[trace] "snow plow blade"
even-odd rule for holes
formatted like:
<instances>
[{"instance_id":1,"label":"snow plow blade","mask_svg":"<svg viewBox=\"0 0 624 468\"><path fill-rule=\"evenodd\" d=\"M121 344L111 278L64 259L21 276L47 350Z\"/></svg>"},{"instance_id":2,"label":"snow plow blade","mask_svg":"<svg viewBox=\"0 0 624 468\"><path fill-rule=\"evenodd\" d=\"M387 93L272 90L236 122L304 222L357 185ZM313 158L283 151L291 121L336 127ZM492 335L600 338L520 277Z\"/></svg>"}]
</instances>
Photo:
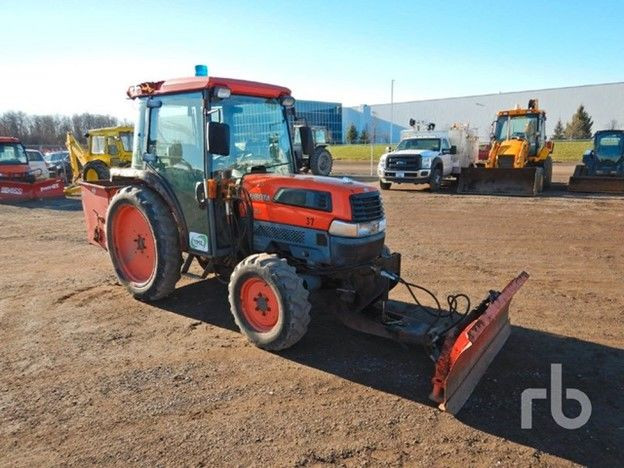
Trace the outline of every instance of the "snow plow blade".
<instances>
[{"instance_id":1,"label":"snow plow blade","mask_svg":"<svg viewBox=\"0 0 624 468\"><path fill-rule=\"evenodd\" d=\"M569 180L568 191L573 192L596 193L624 193L624 177L592 176L572 176Z\"/></svg>"},{"instance_id":2,"label":"snow plow blade","mask_svg":"<svg viewBox=\"0 0 624 468\"><path fill-rule=\"evenodd\" d=\"M511 331L508 313L510 304L514 295L526 281L529 276L526 272L522 272L506 286L488 306L484 312L466 325L461 324L447 332L441 352L436 362L435 374L432 380L433 388L430 398L436 402L441 410L455 414L460 410L471 394L488 367L505 343Z\"/></svg>"},{"instance_id":3,"label":"snow plow blade","mask_svg":"<svg viewBox=\"0 0 624 468\"><path fill-rule=\"evenodd\" d=\"M52 178L40 180L36 180L32 182L0 178L0 202L11 202L49 198L60 198L64 197L63 188L64 184L61 178Z\"/></svg>"},{"instance_id":4,"label":"snow plow blade","mask_svg":"<svg viewBox=\"0 0 624 468\"><path fill-rule=\"evenodd\" d=\"M459 180L457 192L463 194L504 195L527 196L534 196L542 191L543 181L543 174L542 169L537 167L515 168L494 168L471 167L462 169Z\"/></svg>"}]
</instances>

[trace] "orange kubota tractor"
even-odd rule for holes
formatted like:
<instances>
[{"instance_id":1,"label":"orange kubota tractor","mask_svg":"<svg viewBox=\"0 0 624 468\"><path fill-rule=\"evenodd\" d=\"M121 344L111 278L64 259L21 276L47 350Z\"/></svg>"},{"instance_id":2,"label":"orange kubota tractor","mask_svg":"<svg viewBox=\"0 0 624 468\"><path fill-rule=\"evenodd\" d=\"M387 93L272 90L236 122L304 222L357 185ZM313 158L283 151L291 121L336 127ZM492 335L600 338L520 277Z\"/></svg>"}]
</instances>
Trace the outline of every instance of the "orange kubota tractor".
<instances>
[{"instance_id":1,"label":"orange kubota tractor","mask_svg":"<svg viewBox=\"0 0 624 468\"><path fill-rule=\"evenodd\" d=\"M19 139L11 137L0 137L0 202L7 202L49 198L60 198L64 196L62 178L49 178L41 179L41 170L34 170L30 168L26 151Z\"/></svg>"},{"instance_id":2,"label":"orange kubota tractor","mask_svg":"<svg viewBox=\"0 0 624 468\"><path fill-rule=\"evenodd\" d=\"M406 343L423 345L435 363L432 397L446 411L458 411L510 333L508 310L512 297L529 276L523 272L500 292L490 292L478 306L459 311L460 295L450 301L451 309L429 308L388 300L389 290L401 282L413 292L416 286L400 278L400 254L391 252L384 246L386 223L380 194L375 187L343 179L298 174L289 123L294 103L289 88L233 79L199 76L187 78L145 83L130 88L127 94L139 104L132 168L112 168L110 181L82 182L84 211L90 242L107 248L118 279L138 300L155 301L172 293L180 277L196 259L206 275L214 274L228 281L231 312L242 333L259 348L276 351L295 345L305 334L310 320L311 298L315 295L330 297L333 311L346 325L362 331ZM298 129L304 154L310 155L314 150L310 127Z\"/></svg>"}]
</instances>

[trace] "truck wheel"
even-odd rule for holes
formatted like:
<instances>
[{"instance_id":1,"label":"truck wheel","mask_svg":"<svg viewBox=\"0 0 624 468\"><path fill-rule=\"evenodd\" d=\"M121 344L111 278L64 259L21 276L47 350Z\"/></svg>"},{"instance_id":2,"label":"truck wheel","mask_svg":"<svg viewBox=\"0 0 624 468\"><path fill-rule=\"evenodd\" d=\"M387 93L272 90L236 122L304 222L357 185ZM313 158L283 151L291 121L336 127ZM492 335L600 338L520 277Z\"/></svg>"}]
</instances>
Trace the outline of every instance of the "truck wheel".
<instances>
[{"instance_id":1,"label":"truck wheel","mask_svg":"<svg viewBox=\"0 0 624 468\"><path fill-rule=\"evenodd\" d=\"M431 192L439 192L441 188L443 175L442 166L438 165L433 168L431 173L429 183Z\"/></svg>"},{"instance_id":2,"label":"truck wheel","mask_svg":"<svg viewBox=\"0 0 624 468\"><path fill-rule=\"evenodd\" d=\"M284 259L272 254L261 253L250 255L239 263L231 274L229 285L229 301L234 319L241 332L253 343L260 348L276 351L290 347L296 343L305 335L310 319L311 306L308 300L309 293L304 286L302 278L298 276L294 268Z\"/></svg>"},{"instance_id":3,"label":"truck wheel","mask_svg":"<svg viewBox=\"0 0 624 468\"><path fill-rule=\"evenodd\" d=\"M328 176L331 172L333 164L333 160L331 154L325 147L320 147L315 149L314 153L310 157L309 165L311 170L314 175Z\"/></svg>"},{"instance_id":4,"label":"truck wheel","mask_svg":"<svg viewBox=\"0 0 624 468\"><path fill-rule=\"evenodd\" d=\"M549 156L544 160L543 167L542 165L544 172L543 178L544 176L543 188L548 190L551 186L552 179L553 163L551 156Z\"/></svg>"},{"instance_id":5,"label":"truck wheel","mask_svg":"<svg viewBox=\"0 0 624 468\"><path fill-rule=\"evenodd\" d=\"M168 296L174 289L179 278L182 259L177 227L171 211L163 200L151 189L134 186L122 188L113 198L106 214L106 236L109 253L118 279L138 300L154 301Z\"/></svg>"},{"instance_id":6,"label":"truck wheel","mask_svg":"<svg viewBox=\"0 0 624 468\"><path fill-rule=\"evenodd\" d=\"M391 187L392 183L390 182L384 182L380 180L380 188L383 190L389 190Z\"/></svg>"},{"instance_id":7,"label":"truck wheel","mask_svg":"<svg viewBox=\"0 0 624 468\"><path fill-rule=\"evenodd\" d=\"M108 180L110 176L110 172L108 167L101 161L95 160L87 163L83 168L82 173L82 177L83 181L87 181Z\"/></svg>"}]
</instances>

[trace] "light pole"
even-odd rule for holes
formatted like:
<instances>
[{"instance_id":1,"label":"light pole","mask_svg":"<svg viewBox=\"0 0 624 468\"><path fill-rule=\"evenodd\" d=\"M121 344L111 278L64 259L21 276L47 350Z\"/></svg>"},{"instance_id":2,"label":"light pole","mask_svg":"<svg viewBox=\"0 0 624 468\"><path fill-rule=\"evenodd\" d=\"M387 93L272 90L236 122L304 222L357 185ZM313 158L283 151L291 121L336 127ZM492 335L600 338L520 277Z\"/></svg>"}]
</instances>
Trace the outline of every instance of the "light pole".
<instances>
[{"instance_id":1,"label":"light pole","mask_svg":"<svg viewBox=\"0 0 624 468\"><path fill-rule=\"evenodd\" d=\"M390 130L390 145L392 145L393 141L393 136L394 116L394 102L393 98L394 90L394 84L395 80L393 78L391 81L391 109Z\"/></svg>"}]
</instances>

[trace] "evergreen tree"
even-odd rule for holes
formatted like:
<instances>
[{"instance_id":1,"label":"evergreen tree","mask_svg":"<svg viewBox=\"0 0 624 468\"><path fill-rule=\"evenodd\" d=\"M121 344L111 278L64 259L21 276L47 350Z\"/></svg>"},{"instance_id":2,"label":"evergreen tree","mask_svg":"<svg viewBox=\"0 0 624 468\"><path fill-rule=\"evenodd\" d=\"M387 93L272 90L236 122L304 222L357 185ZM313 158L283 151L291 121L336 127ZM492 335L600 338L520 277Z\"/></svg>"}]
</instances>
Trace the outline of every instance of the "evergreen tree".
<instances>
[{"instance_id":1,"label":"evergreen tree","mask_svg":"<svg viewBox=\"0 0 624 468\"><path fill-rule=\"evenodd\" d=\"M346 142L350 144L352 144L357 143L358 139L358 132L354 124L351 124L348 129L347 131L346 138Z\"/></svg>"},{"instance_id":2,"label":"evergreen tree","mask_svg":"<svg viewBox=\"0 0 624 468\"><path fill-rule=\"evenodd\" d=\"M570 139L590 139L592 135L592 128L593 122L589 114L585 110L583 105L581 104L574 115L572 116L572 120L566 125L565 136Z\"/></svg>"},{"instance_id":3,"label":"evergreen tree","mask_svg":"<svg viewBox=\"0 0 624 468\"><path fill-rule=\"evenodd\" d=\"M564 133L564 128L561 119L559 119L555 127L552 137L553 140L563 140L565 136Z\"/></svg>"},{"instance_id":4,"label":"evergreen tree","mask_svg":"<svg viewBox=\"0 0 624 468\"><path fill-rule=\"evenodd\" d=\"M361 131L360 136L360 143L365 144L371 143L370 142L370 140L367 129L365 128Z\"/></svg>"}]
</instances>

